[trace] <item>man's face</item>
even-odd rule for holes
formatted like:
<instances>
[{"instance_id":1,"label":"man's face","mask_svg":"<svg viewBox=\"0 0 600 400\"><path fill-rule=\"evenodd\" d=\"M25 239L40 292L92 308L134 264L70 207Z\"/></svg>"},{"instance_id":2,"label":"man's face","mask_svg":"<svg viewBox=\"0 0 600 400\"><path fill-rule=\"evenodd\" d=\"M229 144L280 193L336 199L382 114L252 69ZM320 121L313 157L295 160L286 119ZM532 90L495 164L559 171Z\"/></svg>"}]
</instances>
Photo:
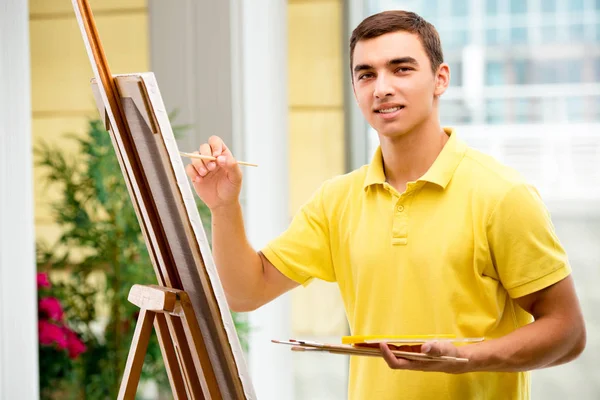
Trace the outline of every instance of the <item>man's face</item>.
<instances>
[{"instance_id":1,"label":"man's face","mask_svg":"<svg viewBox=\"0 0 600 400\"><path fill-rule=\"evenodd\" d=\"M434 110L436 97L443 93L447 86L449 78L448 65L442 64L435 75L432 71L430 62L418 36L404 31L398 31L370 39L360 41L356 44L353 57L353 84L355 96L362 112L369 123L380 135L392 138L405 134L428 119Z\"/></svg>"}]
</instances>

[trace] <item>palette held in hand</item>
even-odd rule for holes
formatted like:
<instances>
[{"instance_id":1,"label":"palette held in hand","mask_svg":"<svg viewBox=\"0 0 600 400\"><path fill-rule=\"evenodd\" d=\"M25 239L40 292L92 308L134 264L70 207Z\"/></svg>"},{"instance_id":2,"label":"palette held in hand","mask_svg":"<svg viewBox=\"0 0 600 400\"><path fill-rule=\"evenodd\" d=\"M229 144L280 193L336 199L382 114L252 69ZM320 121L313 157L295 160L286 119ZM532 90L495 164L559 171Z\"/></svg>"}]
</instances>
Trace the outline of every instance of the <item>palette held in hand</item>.
<instances>
[{"instance_id":1,"label":"palette held in hand","mask_svg":"<svg viewBox=\"0 0 600 400\"><path fill-rule=\"evenodd\" d=\"M390 336L376 335L372 336L348 336L342 337L342 344L328 344L301 340L291 339L287 341L277 340L272 340L273 343L291 345L291 351L314 352L326 352L336 354L341 354L359 356L368 356L383 357L379 345L381 343L387 343L394 354L398 357L411 360L424 361L468 362L468 359L448 356L434 356L426 354L420 352L421 345L430 341L445 341L453 343L457 345L477 342L481 342L485 338L459 338L454 335L433 335L411 336Z\"/></svg>"}]
</instances>

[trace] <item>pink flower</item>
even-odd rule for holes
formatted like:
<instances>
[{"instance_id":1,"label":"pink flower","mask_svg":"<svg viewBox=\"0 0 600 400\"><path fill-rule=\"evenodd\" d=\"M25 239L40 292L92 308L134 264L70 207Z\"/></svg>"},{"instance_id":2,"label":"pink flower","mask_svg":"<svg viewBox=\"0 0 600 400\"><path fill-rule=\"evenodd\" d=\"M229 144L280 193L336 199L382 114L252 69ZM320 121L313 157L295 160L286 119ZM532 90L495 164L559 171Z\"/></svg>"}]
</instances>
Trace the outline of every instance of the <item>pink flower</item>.
<instances>
[{"instance_id":1,"label":"pink flower","mask_svg":"<svg viewBox=\"0 0 600 400\"><path fill-rule=\"evenodd\" d=\"M63 315L63 311L59 300L53 297L47 297L41 299L39 303L39 311L45 314L51 319L58 321L62 319Z\"/></svg>"},{"instance_id":2,"label":"pink flower","mask_svg":"<svg viewBox=\"0 0 600 400\"><path fill-rule=\"evenodd\" d=\"M42 320L38 322L38 326L39 342L44 345L50 345L56 343L59 349L63 349L67 348L67 339L63 330L58 326L50 322Z\"/></svg>"},{"instance_id":3,"label":"pink flower","mask_svg":"<svg viewBox=\"0 0 600 400\"><path fill-rule=\"evenodd\" d=\"M70 359L76 359L79 355L86 351L87 349L85 345L78 337L76 333L65 327L64 331L67 338L67 347L69 354Z\"/></svg>"},{"instance_id":4,"label":"pink flower","mask_svg":"<svg viewBox=\"0 0 600 400\"><path fill-rule=\"evenodd\" d=\"M44 288L50 288L51 286L47 273L38 273L37 276L37 283L38 289L43 287Z\"/></svg>"}]
</instances>

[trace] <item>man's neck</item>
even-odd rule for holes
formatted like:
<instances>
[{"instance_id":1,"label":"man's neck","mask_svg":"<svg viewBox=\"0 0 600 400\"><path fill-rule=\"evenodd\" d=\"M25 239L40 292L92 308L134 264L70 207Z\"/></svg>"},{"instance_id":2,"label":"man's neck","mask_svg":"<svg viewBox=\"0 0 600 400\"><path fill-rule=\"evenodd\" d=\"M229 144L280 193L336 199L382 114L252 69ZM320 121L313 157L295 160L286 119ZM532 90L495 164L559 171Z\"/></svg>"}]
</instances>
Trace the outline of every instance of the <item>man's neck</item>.
<instances>
[{"instance_id":1,"label":"man's neck","mask_svg":"<svg viewBox=\"0 0 600 400\"><path fill-rule=\"evenodd\" d=\"M382 152L385 175L388 183L401 193L405 191L408 182L416 181L426 173L434 162L448 140L448 136L443 130L437 121L429 123L426 123L410 132L396 138L384 137L380 136L380 143Z\"/></svg>"}]
</instances>

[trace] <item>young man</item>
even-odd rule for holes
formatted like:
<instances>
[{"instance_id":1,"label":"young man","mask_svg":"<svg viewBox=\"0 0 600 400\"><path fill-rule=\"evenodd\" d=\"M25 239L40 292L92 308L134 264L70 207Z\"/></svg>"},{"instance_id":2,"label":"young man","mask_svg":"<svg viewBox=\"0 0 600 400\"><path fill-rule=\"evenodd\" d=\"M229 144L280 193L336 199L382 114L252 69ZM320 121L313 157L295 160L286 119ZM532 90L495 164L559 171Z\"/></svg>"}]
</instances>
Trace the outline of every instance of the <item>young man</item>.
<instances>
[{"instance_id":1,"label":"young man","mask_svg":"<svg viewBox=\"0 0 600 400\"><path fill-rule=\"evenodd\" d=\"M352 334L407 335L452 333L462 337L486 337L484 342L456 347L450 344L429 343L422 346L423 352L469 358L469 363L419 362L398 359L383 345L384 358L355 357L351 359L349 391L350 399L529 399L529 374L525 371L565 363L579 356L585 345L585 329L566 254L556 236L550 218L537 193L520 175L489 157L466 146L452 129L442 129L438 119L439 98L448 87L451 72L444 62L439 37L434 27L413 13L392 10L366 18L353 32L351 43L352 82L356 100L369 124L378 132L380 146L369 165L326 182L301 209L286 232L257 253L246 240L239 200L242 174L227 146L216 136L200 147L200 153L217 156L217 163L196 161L186 168L198 195L212 211L214 257L231 309L247 312L314 278L337 282L342 294Z\"/></svg>"}]
</instances>

